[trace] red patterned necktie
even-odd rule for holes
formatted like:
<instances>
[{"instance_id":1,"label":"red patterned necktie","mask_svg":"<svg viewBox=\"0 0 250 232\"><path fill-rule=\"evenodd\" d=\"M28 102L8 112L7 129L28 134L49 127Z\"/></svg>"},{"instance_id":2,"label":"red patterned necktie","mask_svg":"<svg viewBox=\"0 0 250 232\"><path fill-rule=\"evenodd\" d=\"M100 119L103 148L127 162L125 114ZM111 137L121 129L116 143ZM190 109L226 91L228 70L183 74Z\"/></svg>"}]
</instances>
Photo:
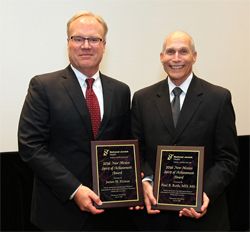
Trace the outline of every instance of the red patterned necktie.
<instances>
[{"instance_id":1,"label":"red patterned necktie","mask_svg":"<svg viewBox=\"0 0 250 232\"><path fill-rule=\"evenodd\" d=\"M94 136L94 138L96 138L99 130L101 120L99 102L98 104L98 100L94 92L92 87L95 80L92 78L87 78L86 81L87 85L86 94L86 100L89 111L91 117L92 129Z\"/></svg>"}]
</instances>

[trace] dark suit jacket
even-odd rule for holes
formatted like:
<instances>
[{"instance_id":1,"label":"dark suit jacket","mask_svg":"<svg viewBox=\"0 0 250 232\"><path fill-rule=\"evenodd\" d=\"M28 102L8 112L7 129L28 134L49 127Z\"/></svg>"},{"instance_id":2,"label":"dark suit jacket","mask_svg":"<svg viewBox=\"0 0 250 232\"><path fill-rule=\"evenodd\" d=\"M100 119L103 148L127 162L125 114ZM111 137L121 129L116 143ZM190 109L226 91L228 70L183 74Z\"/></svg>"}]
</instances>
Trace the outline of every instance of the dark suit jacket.
<instances>
[{"instance_id":1,"label":"dark suit jacket","mask_svg":"<svg viewBox=\"0 0 250 232\"><path fill-rule=\"evenodd\" d=\"M204 189L210 200L210 204L207 214L204 218L194 221L190 219L177 219L179 225L186 220L185 229L189 229L188 224L194 224L190 229L222 229L228 227L226 199L224 194L227 187L236 173L239 160L235 122L235 116L231 100L231 95L229 91L221 87L216 86L194 76L191 82L184 101L176 128L174 127L170 102L168 83L166 79L151 86L143 89L135 93L132 102L132 133L134 137L139 139L141 153L143 170L146 176L154 174L156 153L157 145L203 146L205 146Z\"/></svg>"},{"instance_id":2,"label":"dark suit jacket","mask_svg":"<svg viewBox=\"0 0 250 232\"><path fill-rule=\"evenodd\" d=\"M55 72L37 76L32 78L22 111L19 124L18 138L19 140L19 150L21 158L31 166L35 173L31 217L33 223L43 230L79 230L84 222L88 214L80 211L73 200L69 200L71 195L81 183L92 188L91 162L90 141L93 140L91 129L91 123L85 99L77 79L69 65L66 69ZM104 104L104 114L99 134L97 140L106 140L123 139L127 138L130 126L130 88L125 84L102 74L100 76L103 88Z\"/></svg>"}]
</instances>

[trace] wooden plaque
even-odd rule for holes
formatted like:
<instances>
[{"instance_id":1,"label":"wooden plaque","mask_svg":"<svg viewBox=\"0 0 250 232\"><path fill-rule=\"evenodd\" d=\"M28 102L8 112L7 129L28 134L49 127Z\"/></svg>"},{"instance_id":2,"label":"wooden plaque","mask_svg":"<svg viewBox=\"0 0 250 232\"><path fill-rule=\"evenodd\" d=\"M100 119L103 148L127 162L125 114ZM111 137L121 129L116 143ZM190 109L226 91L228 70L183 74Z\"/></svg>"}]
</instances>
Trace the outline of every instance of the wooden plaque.
<instances>
[{"instance_id":1,"label":"wooden plaque","mask_svg":"<svg viewBox=\"0 0 250 232\"><path fill-rule=\"evenodd\" d=\"M143 204L142 184L141 179L139 155L138 144L138 140L111 140L107 141L91 141L92 164L93 186L93 190L100 198L103 203L101 206L95 205L98 208L127 207L141 205Z\"/></svg>"},{"instance_id":2,"label":"wooden plaque","mask_svg":"<svg viewBox=\"0 0 250 232\"><path fill-rule=\"evenodd\" d=\"M153 189L154 195L158 203L152 209L169 210L180 210L184 208L193 208L199 213L201 206L203 202L203 177L204 155L204 147L186 146L157 146L157 156L155 173L155 177Z\"/></svg>"}]
</instances>

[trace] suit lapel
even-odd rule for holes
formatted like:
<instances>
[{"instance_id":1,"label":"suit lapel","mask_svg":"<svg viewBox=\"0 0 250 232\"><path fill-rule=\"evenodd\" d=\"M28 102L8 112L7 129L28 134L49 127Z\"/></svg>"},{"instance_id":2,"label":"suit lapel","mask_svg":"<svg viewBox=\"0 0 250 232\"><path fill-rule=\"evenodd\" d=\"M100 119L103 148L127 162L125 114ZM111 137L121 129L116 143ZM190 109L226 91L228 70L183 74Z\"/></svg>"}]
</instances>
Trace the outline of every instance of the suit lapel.
<instances>
[{"instance_id":1,"label":"suit lapel","mask_svg":"<svg viewBox=\"0 0 250 232\"><path fill-rule=\"evenodd\" d=\"M175 138L176 138L183 132L197 110L200 104L201 104L203 93L202 88L200 84L199 79L195 76L194 76L191 82L186 95L177 124Z\"/></svg>"},{"instance_id":2,"label":"suit lapel","mask_svg":"<svg viewBox=\"0 0 250 232\"><path fill-rule=\"evenodd\" d=\"M100 73L100 76L102 85L104 102L104 113L100 128L99 134L98 136L99 138L105 129L106 125L107 125L110 118L112 106L113 100L113 85L109 78Z\"/></svg>"},{"instance_id":3,"label":"suit lapel","mask_svg":"<svg viewBox=\"0 0 250 232\"><path fill-rule=\"evenodd\" d=\"M173 122L171 106L170 102L169 89L167 79L166 79L162 81L157 91L156 96L156 105L162 120L167 128L170 134L174 134L175 129L174 126Z\"/></svg>"},{"instance_id":4,"label":"suit lapel","mask_svg":"<svg viewBox=\"0 0 250 232\"><path fill-rule=\"evenodd\" d=\"M84 96L82 92L82 90L76 77L72 69L71 69L69 65L65 70L65 72L62 79L62 83L76 108L80 115L89 134L92 136L91 120L89 115L87 105L85 99L84 101Z\"/></svg>"}]
</instances>

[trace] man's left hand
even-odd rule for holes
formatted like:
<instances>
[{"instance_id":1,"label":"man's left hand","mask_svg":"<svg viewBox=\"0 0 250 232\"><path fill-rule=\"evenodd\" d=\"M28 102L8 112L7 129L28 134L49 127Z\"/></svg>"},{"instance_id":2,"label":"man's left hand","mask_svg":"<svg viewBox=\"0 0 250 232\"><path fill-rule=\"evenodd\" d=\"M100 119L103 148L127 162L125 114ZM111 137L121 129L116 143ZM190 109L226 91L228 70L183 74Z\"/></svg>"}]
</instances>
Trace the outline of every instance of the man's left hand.
<instances>
[{"instance_id":1,"label":"man's left hand","mask_svg":"<svg viewBox=\"0 0 250 232\"><path fill-rule=\"evenodd\" d=\"M206 214L210 199L209 201L209 199L205 192L203 192L203 205L201 207L201 212L197 212L192 208L186 209L188 208L183 208L183 209L179 211L179 217L185 216L188 217L198 219L202 217Z\"/></svg>"}]
</instances>

